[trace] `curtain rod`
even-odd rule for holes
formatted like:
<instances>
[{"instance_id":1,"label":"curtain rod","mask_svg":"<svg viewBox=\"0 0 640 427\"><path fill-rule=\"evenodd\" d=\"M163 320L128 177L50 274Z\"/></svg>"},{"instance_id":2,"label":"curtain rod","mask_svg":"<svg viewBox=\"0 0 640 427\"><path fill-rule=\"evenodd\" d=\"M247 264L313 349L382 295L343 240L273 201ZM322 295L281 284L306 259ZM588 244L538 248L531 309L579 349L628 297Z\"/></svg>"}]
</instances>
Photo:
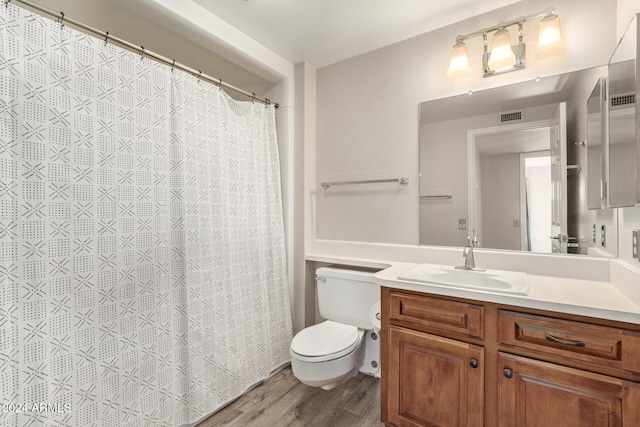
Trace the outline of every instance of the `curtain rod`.
<instances>
[{"instance_id":1,"label":"curtain rod","mask_svg":"<svg viewBox=\"0 0 640 427\"><path fill-rule=\"evenodd\" d=\"M217 86L240 93L251 98L252 101L258 101L267 105L273 104L270 99L261 97L225 82L220 79L204 74L200 71L148 50L141 46L136 45L125 40L111 35L108 31L104 32L78 21L68 17L62 12L56 12L43 6L28 0L5 0L5 4L12 3L20 3L36 10L54 17L62 24L68 23L101 37L106 41L121 45L157 61L181 70ZM278 103L273 103L276 109L280 107Z\"/></svg>"}]
</instances>

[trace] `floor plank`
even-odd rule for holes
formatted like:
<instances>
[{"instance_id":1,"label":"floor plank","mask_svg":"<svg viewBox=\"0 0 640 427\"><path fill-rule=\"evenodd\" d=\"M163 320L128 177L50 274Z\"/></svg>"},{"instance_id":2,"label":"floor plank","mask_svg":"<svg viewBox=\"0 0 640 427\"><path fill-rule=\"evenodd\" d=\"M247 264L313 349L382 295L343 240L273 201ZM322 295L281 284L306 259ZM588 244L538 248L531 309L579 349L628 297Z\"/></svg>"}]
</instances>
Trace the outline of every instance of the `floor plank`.
<instances>
[{"instance_id":1,"label":"floor plank","mask_svg":"<svg viewBox=\"0 0 640 427\"><path fill-rule=\"evenodd\" d=\"M362 376L364 377L360 384L353 390L349 399L340 407L360 417L366 417L371 414L377 412L379 417L380 401L380 394L379 379L369 376Z\"/></svg>"},{"instance_id":2,"label":"floor plank","mask_svg":"<svg viewBox=\"0 0 640 427\"><path fill-rule=\"evenodd\" d=\"M374 427L383 425L380 421L380 384L379 379L361 374L329 391L307 386L299 382L288 367L248 392L237 400L202 422L196 427L262 427L266 426L277 427L300 427L313 426L332 427L347 426Z\"/></svg>"},{"instance_id":3,"label":"floor plank","mask_svg":"<svg viewBox=\"0 0 640 427\"><path fill-rule=\"evenodd\" d=\"M353 377L346 382L346 383L338 385L337 388L339 388L351 393L358 387L367 376L363 374L360 374Z\"/></svg>"},{"instance_id":4,"label":"floor plank","mask_svg":"<svg viewBox=\"0 0 640 427\"><path fill-rule=\"evenodd\" d=\"M280 372L248 392L232 404L240 410L245 412L254 411L258 408L267 408L297 387L301 384L294 376L290 368L286 368Z\"/></svg>"},{"instance_id":5,"label":"floor plank","mask_svg":"<svg viewBox=\"0 0 640 427\"><path fill-rule=\"evenodd\" d=\"M318 422L318 415L335 411L345 400L349 398L350 393L344 390L336 388L336 389L329 391L318 389L318 392L312 395L307 399L295 408L294 412L295 418L288 424L282 424L292 427L299 427L327 425Z\"/></svg>"}]
</instances>

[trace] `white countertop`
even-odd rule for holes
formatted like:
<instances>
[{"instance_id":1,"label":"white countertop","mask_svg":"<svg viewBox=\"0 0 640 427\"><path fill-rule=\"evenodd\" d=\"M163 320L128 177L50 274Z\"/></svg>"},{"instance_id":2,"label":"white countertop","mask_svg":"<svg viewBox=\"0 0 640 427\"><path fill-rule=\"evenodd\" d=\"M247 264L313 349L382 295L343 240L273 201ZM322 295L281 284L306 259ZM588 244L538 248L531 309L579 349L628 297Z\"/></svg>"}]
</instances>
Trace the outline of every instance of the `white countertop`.
<instances>
[{"instance_id":1,"label":"white countertop","mask_svg":"<svg viewBox=\"0 0 640 427\"><path fill-rule=\"evenodd\" d=\"M640 289L640 276L632 274L628 280L639 286L615 286L611 282L529 274L530 290L528 295L515 295L465 288L457 288L446 285L430 284L397 279L401 275L421 264L331 256L309 255L306 260L376 268L383 269L374 275L374 282L382 286L447 296L504 304L514 306L545 310L611 320L640 324L640 301L636 291L624 293L631 289Z\"/></svg>"},{"instance_id":2,"label":"white countertop","mask_svg":"<svg viewBox=\"0 0 640 427\"><path fill-rule=\"evenodd\" d=\"M530 286L530 292L527 296L506 294L472 289L458 288L450 286L398 280L399 276L418 266L418 264L394 262L389 268L382 270L374 275L374 281L379 285L394 288L483 301L559 312L626 322L640 324L640 307L610 283L606 282L533 275L529 274Z\"/></svg>"}]
</instances>

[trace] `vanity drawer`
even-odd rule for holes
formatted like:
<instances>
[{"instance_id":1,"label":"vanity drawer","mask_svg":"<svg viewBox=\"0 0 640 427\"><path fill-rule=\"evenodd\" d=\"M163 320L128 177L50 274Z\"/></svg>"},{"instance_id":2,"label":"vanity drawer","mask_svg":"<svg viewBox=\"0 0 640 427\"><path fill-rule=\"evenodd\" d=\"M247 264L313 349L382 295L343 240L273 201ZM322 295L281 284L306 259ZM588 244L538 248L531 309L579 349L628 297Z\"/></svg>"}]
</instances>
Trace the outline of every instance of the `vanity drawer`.
<instances>
[{"instance_id":1,"label":"vanity drawer","mask_svg":"<svg viewBox=\"0 0 640 427\"><path fill-rule=\"evenodd\" d=\"M588 362L633 372L640 373L640 337L639 333L618 328L595 325L538 315L527 314L503 310L499 310L499 340L501 345L516 347L556 356Z\"/></svg>"},{"instance_id":2,"label":"vanity drawer","mask_svg":"<svg viewBox=\"0 0 640 427\"><path fill-rule=\"evenodd\" d=\"M389 295L389 312L390 322L402 322L421 326L425 331L436 331L453 333L473 338L484 339L484 306L446 300L420 295L408 294L392 290Z\"/></svg>"}]
</instances>

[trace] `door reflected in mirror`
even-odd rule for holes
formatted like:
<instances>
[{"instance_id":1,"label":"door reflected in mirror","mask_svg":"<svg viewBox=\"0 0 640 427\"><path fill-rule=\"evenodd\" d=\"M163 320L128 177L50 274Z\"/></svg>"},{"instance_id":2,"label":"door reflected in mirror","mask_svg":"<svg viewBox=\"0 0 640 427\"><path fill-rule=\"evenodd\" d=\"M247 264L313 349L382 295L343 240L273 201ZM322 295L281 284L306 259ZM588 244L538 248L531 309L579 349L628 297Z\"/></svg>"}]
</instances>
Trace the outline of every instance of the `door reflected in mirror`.
<instances>
[{"instance_id":1,"label":"door reflected in mirror","mask_svg":"<svg viewBox=\"0 0 640 427\"><path fill-rule=\"evenodd\" d=\"M479 167L475 172L475 205L470 216L470 223L474 236L477 232L479 246L498 249L521 250L533 250L539 252L552 252L552 246L549 237L552 222L550 136L550 128L541 123L540 127L518 129L518 124L510 130L475 136L475 162Z\"/></svg>"}]
</instances>

